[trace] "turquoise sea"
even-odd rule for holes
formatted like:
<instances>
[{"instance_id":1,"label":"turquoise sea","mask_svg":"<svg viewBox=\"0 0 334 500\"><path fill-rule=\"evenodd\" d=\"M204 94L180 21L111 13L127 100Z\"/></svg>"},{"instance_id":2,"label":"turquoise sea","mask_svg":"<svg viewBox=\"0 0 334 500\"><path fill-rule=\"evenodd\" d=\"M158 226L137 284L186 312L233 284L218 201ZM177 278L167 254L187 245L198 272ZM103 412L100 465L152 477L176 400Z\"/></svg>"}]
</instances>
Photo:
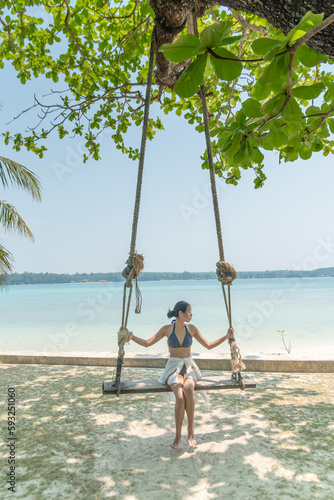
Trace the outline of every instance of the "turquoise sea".
<instances>
[{"instance_id":1,"label":"turquoise sea","mask_svg":"<svg viewBox=\"0 0 334 500\"><path fill-rule=\"evenodd\" d=\"M0 351L24 350L29 351L42 351L52 354L63 352L117 352L117 334L121 320L123 283L95 283L10 286L0 296ZM284 336L287 344L291 343L293 356L334 355L334 278L266 279L236 280L232 287L233 324L238 345L243 353L284 353L281 337L275 330L285 330ZM175 281L141 282L140 287L143 299L142 314L134 314L135 303L133 299L128 326L135 334L148 339L163 325L169 323L166 313L178 300L185 300L192 304L193 322L209 341L225 334L228 326L222 291L219 283L214 280L197 281ZM127 353L167 353L166 340L162 341L147 350L133 343L127 346ZM228 353L228 344L223 344L209 354ZM208 352L195 341L192 353Z\"/></svg>"}]
</instances>

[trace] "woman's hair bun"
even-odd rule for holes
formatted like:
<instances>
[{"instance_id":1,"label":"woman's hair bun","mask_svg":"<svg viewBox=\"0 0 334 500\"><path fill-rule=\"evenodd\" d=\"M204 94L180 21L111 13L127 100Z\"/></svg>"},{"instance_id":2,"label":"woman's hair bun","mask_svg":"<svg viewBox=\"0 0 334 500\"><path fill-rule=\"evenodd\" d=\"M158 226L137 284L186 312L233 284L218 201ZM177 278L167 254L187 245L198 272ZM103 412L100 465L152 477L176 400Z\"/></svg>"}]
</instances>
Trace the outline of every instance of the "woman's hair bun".
<instances>
[{"instance_id":1,"label":"woman's hair bun","mask_svg":"<svg viewBox=\"0 0 334 500\"><path fill-rule=\"evenodd\" d=\"M183 301L180 301L176 303L173 309L174 310L168 310L167 315L168 318L176 317L177 319L179 315L180 310L181 311L186 314L187 308L191 305L187 302Z\"/></svg>"}]
</instances>

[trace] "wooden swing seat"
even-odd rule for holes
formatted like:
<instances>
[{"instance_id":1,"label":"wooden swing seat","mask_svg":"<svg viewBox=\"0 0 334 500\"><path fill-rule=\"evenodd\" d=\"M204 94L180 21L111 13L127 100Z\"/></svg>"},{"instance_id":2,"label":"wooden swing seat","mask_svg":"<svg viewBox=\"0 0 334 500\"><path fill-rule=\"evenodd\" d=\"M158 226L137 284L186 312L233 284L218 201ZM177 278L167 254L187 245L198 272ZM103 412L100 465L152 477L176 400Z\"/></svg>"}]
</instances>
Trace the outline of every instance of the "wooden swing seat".
<instances>
[{"instance_id":1,"label":"wooden swing seat","mask_svg":"<svg viewBox=\"0 0 334 500\"><path fill-rule=\"evenodd\" d=\"M139 381L129 381L121 382L121 394L149 393L168 392L172 392L169 386L160 384L157 380L144 379ZM195 390L206 390L240 389L240 384L233 378L220 375L218 376L204 377L196 383ZM116 391L115 382L103 382L102 385L103 395L115 395ZM256 383L249 377L244 375L245 388L256 388Z\"/></svg>"}]
</instances>

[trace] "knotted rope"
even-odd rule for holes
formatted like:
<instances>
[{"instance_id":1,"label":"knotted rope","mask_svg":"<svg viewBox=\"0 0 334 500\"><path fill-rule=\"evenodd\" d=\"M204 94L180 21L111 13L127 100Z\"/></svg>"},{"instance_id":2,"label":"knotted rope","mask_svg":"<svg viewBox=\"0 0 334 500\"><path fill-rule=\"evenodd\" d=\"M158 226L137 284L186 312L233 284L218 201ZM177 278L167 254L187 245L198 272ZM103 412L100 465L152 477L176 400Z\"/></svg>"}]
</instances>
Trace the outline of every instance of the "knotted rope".
<instances>
[{"instance_id":1,"label":"knotted rope","mask_svg":"<svg viewBox=\"0 0 334 500\"><path fill-rule=\"evenodd\" d=\"M118 343L124 344L128 344L132 338L133 334L133 332L130 332L127 328L123 328L121 327L118 333Z\"/></svg>"},{"instance_id":2,"label":"knotted rope","mask_svg":"<svg viewBox=\"0 0 334 500\"><path fill-rule=\"evenodd\" d=\"M205 87L201 84L200 91L200 96L202 107L205 134L208 158L210 177L211 190L215 219L218 245L220 261L218 262L216 271L218 279L221 283L223 292L226 309L230 328L232 325L231 297L230 290L232 283L236 276L236 272L232 266L225 261L220 217L218 199L216 186L214 166L208 118L208 112L206 100ZM245 369L245 365L243 364L239 349L236 344L233 334L229 340L231 355L232 376L240 383L241 389L246 388L241 374L241 371ZM193 8L193 21L194 35L198 37L198 32L196 10ZM225 284L227 285L228 291L228 297L226 297Z\"/></svg>"},{"instance_id":3,"label":"knotted rope","mask_svg":"<svg viewBox=\"0 0 334 500\"><path fill-rule=\"evenodd\" d=\"M237 276L237 274L235 270L231 265L226 262L222 261L218 261L216 265L216 273L219 281L224 284L228 285L232 284L232 283Z\"/></svg>"},{"instance_id":4,"label":"knotted rope","mask_svg":"<svg viewBox=\"0 0 334 500\"><path fill-rule=\"evenodd\" d=\"M133 285L131 280L136 279L136 307L135 312L140 314L142 302L141 294L137 282L137 278L144 266L144 257L135 251L141 195L144 162L149 118L149 109L154 63L155 41L155 26L152 32L147 83L145 101L143 125L142 133L140 154L137 179L137 184L132 229L130 250L127 265L121 274L127 280L124 284L122 316L122 324L118 334L118 343L119 349L118 353L115 383L117 391L117 396L119 396L121 389L120 384L121 372L125 354L124 345L128 340L123 340L128 338L131 339L132 333L128 331L127 326ZM129 293L127 298L127 289L129 289Z\"/></svg>"},{"instance_id":5,"label":"knotted rope","mask_svg":"<svg viewBox=\"0 0 334 500\"><path fill-rule=\"evenodd\" d=\"M144 267L144 258L142 254L134 253L129 256L127 261L127 265L122 272L122 276L126 279L125 288L132 287L132 280L136 279L136 304L135 313L139 314L141 312L142 298L139 288L137 279L140 273Z\"/></svg>"}]
</instances>

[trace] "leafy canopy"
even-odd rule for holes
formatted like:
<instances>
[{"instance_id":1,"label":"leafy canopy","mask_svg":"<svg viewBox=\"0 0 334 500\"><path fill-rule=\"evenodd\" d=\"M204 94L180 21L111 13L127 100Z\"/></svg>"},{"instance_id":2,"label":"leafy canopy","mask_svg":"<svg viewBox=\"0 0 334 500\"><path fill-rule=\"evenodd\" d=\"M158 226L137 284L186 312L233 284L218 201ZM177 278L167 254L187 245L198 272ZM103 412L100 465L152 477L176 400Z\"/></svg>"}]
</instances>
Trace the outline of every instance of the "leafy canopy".
<instances>
[{"instance_id":1,"label":"leafy canopy","mask_svg":"<svg viewBox=\"0 0 334 500\"><path fill-rule=\"evenodd\" d=\"M151 97L166 114L173 112L183 117L199 131L203 132L199 88L205 84L216 173L226 178L226 182L236 184L241 176L241 169L253 169L255 173L255 188L261 187L265 179L263 150L278 150L280 160L293 161L298 158L309 159L314 152L333 153L334 142L329 135L334 132L334 78L328 67L332 62L328 57L313 50L303 43L323 24L323 15L308 12L294 29L286 35L254 15L240 16L217 7L208 10L198 22L199 36L182 31L171 44L162 45L159 49L175 67L179 77L173 89L153 84ZM11 1L0 2L1 25L0 66L7 60L13 65L22 84L28 80L43 75L52 82L54 92L42 101L36 98L35 106L43 116L30 133L3 134L6 143L13 141L14 150L24 147L42 156L45 149L43 141L55 129L63 139L68 133L85 136L87 152L84 156L99 159L99 135L107 128L118 149L133 159L138 159L138 149L126 144L126 134L130 126L142 124L150 39L154 23L154 13L148 1L114 1L111 5L103 0L52 1L31 0L28 8L24 0L17 0L14 7ZM154 115L149 121L148 139L163 127L160 117ZM203 154L203 168L208 167L206 153Z\"/></svg>"}]
</instances>

